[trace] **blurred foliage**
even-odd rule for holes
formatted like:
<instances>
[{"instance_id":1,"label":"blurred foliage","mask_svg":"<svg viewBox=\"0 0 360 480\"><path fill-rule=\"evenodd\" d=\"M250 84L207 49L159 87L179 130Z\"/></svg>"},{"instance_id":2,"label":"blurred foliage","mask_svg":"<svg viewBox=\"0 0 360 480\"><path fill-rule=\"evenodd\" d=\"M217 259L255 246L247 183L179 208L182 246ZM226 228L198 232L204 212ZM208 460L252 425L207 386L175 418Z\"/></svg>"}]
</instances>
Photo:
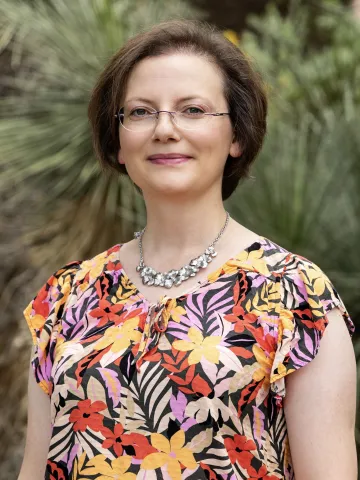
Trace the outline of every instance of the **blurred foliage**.
<instances>
[{"instance_id":1,"label":"blurred foliage","mask_svg":"<svg viewBox=\"0 0 360 480\"><path fill-rule=\"evenodd\" d=\"M341 6L341 1L325 1L322 9L318 8L315 16L313 10L298 0L289 1L288 15L284 18L274 4L269 4L264 17L252 17L248 19L249 28L241 38L240 45L257 64L268 83L272 101L273 113L282 118L296 116L305 112L310 112L322 119L332 109L345 106L352 107L360 103L360 56L359 23L352 14L351 10ZM312 36L317 38L315 45L308 41Z\"/></svg>"},{"instance_id":2,"label":"blurred foliage","mask_svg":"<svg viewBox=\"0 0 360 480\"><path fill-rule=\"evenodd\" d=\"M7 59L0 78L0 122L1 220L0 227L2 268L0 274L0 306L2 313L0 325L0 436L3 445L0 454L0 480L16 478L23 455L26 414L26 389L31 340L21 312L47 277L66 262L90 257L119 241L126 241L144 220L143 201L127 178L102 174L93 153L87 116L88 99L97 77L109 57L130 37L141 29L165 19L178 17L192 18L200 16L200 12L190 7L182 0L171 2L163 0L35 0L31 2L17 0L0 0L0 48L2 64Z\"/></svg>"},{"instance_id":3,"label":"blurred foliage","mask_svg":"<svg viewBox=\"0 0 360 480\"><path fill-rule=\"evenodd\" d=\"M32 6L24 1L0 0L0 30L2 34L0 45L11 47L12 65L18 69L14 77L3 76L1 82L7 89L8 95L0 100L0 133L2 140L0 147L1 188L12 187L13 193L9 200L15 204L23 198L32 198L37 191L45 198L39 205L40 219L33 218L26 241L36 261L55 267L66 258L81 258L95 253L114 238L127 238L144 219L142 201L127 178L102 174L94 158L87 118L87 105L92 88L106 61L127 39L142 29L167 18L200 16L200 12L194 10L181 0L174 2L163 0L83 0L35 1ZM13 187L21 185L21 189Z\"/></svg>"},{"instance_id":4,"label":"blurred foliage","mask_svg":"<svg viewBox=\"0 0 360 480\"><path fill-rule=\"evenodd\" d=\"M357 328L355 347L358 365L358 405L360 405L360 311L359 296L360 274L360 139L359 135L360 101L360 23L338 1L326 2L331 9L324 8L313 18L311 10L298 1L291 1L288 16L283 18L274 5L270 5L264 17L253 17L249 19L250 30L244 33L238 43L265 77L270 99L270 110L268 134L262 151L254 167L252 179L241 186L228 202L229 211L249 228L258 232L292 251L302 255L317 263L332 280L344 301ZM323 38L322 46L315 48L309 41L314 24L317 30L316 38ZM360 418L358 415L356 431L358 449L360 454Z\"/></svg>"},{"instance_id":5,"label":"blurred foliage","mask_svg":"<svg viewBox=\"0 0 360 480\"><path fill-rule=\"evenodd\" d=\"M269 130L266 143L253 171L256 180L243 185L229 202L229 208L251 228L264 234L293 250L301 252L319 263L331 276L341 292L354 318L358 323L360 308L357 301L360 270L360 255L357 249L359 239L359 193L360 179L358 158L360 152L357 121L360 107L360 64L359 23L339 0L309 1L292 0L288 4L288 13L285 18L275 4L270 4L263 17L253 16L248 19L249 28L238 41L235 32L225 32L227 37L240 46L265 78L270 98Z\"/></svg>"},{"instance_id":6,"label":"blurred foliage","mask_svg":"<svg viewBox=\"0 0 360 480\"><path fill-rule=\"evenodd\" d=\"M358 121L360 110L360 43L355 41L360 35L360 25L340 3L335 1L328 2L335 10L322 9L315 18L319 33L323 28L326 42L317 52L307 44L309 26L315 21L309 18L309 9L296 0L290 2L289 15L284 19L274 6L270 5L264 18L253 17L249 19L252 31L244 33L239 44L261 72L267 83L270 99L270 113L268 135L263 149L253 171L256 179L243 185L229 201L229 208L251 228L268 236L291 250L301 253L317 263L329 274L344 298L355 321L360 327L360 308L358 300L358 287L360 283L360 254L358 247L360 236L360 164L360 139L358 133Z\"/></svg>"}]
</instances>

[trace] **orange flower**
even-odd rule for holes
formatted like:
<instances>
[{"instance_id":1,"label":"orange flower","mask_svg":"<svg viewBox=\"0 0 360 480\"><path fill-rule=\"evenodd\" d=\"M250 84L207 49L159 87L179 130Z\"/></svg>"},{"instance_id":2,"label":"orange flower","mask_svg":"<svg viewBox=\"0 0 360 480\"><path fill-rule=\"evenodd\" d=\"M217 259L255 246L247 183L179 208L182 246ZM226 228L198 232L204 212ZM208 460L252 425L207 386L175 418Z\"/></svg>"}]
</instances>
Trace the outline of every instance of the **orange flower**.
<instances>
[{"instance_id":1,"label":"orange flower","mask_svg":"<svg viewBox=\"0 0 360 480\"><path fill-rule=\"evenodd\" d=\"M78 401L78 407L71 412L69 420L74 423L73 431L85 431L88 427L95 431L102 430L103 426L103 415L97 413L107 408L106 404L101 401L96 401L92 404L90 399Z\"/></svg>"}]
</instances>

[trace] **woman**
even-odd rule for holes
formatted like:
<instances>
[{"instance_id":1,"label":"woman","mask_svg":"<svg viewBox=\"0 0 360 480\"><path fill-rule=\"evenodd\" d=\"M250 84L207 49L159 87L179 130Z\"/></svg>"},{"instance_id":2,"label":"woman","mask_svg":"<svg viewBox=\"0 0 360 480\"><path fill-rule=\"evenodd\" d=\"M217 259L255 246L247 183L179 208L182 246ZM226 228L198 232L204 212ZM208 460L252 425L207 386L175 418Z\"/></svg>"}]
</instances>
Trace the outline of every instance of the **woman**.
<instances>
[{"instance_id":1,"label":"woman","mask_svg":"<svg viewBox=\"0 0 360 480\"><path fill-rule=\"evenodd\" d=\"M51 479L257 479L337 480L357 478L354 436L355 396L355 361L349 333L354 327L338 294L324 273L307 259L292 253L229 218L223 203L249 171L265 136L267 106L263 86L243 54L217 31L206 24L172 20L131 38L106 66L94 90L89 107L95 149L102 165L128 175L143 195L147 213L146 228L130 242L113 246L90 260L71 262L53 274L24 312L35 344L29 380L29 415L26 451L19 479Z\"/></svg>"}]
</instances>

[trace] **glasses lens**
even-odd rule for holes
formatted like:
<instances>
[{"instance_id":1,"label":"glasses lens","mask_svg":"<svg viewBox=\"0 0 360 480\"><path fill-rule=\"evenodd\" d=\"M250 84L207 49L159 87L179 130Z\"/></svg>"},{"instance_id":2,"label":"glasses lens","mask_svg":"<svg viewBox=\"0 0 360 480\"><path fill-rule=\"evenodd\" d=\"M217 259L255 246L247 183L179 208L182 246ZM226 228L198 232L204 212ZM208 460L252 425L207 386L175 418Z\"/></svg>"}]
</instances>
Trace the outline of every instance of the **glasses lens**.
<instances>
[{"instance_id":1,"label":"glasses lens","mask_svg":"<svg viewBox=\"0 0 360 480\"><path fill-rule=\"evenodd\" d=\"M189 130L194 130L203 127L209 120L210 116L205 113L209 111L207 108L199 107L191 106L193 107L188 107L183 110L176 113L174 120L177 126L178 126L182 129Z\"/></svg>"},{"instance_id":2,"label":"glasses lens","mask_svg":"<svg viewBox=\"0 0 360 480\"><path fill-rule=\"evenodd\" d=\"M156 121L156 111L147 108L140 107L129 110L125 109L120 109L120 122L123 127L127 130L132 131L145 131L154 128Z\"/></svg>"},{"instance_id":3,"label":"glasses lens","mask_svg":"<svg viewBox=\"0 0 360 480\"><path fill-rule=\"evenodd\" d=\"M127 110L123 108L120 111L120 123L123 128L130 131L140 132L154 129L158 120L157 119L157 112L147 107L138 107ZM204 127L211 117L205 113L209 111L207 108L193 106L184 108L182 111L174 112L162 112L158 115L165 114L170 114L174 123L180 128L186 130L194 130Z\"/></svg>"}]
</instances>

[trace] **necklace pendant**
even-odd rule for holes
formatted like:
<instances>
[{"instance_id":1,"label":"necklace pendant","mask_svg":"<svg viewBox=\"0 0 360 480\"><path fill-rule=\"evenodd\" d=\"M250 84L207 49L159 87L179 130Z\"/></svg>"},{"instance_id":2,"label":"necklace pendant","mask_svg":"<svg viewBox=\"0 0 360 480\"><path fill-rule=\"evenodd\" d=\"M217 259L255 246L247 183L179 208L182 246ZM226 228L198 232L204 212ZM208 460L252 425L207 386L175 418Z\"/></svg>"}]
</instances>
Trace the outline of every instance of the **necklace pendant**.
<instances>
[{"instance_id":1,"label":"necklace pendant","mask_svg":"<svg viewBox=\"0 0 360 480\"><path fill-rule=\"evenodd\" d=\"M182 282L187 280L191 277L195 277L200 270L206 268L217 254L215 250L214 245L220 238L224 232L228 224L230 216L227 211L226 216L226 220L224 225L215 239L210 246L206 249L204 253L193 259L183 267L177 270L173 269L167 272L163 273L155 271L154 269L145 265L143 256L142 241L142 237L145 231L145 227L142 231L134 233L135 238L139 238L140 262L136 268L136 271L139 272L141 278L144 285L164 287L168 289L172 288L174 286L179 286Z\"/></svg>"},{"instance_id":2,"label":"necklace pendant","mask_svg":"<svg viewBox=\"0 0 360 480\"><path fill-rule=\"evenodd\" d=\"M173 280L171 278L167 278L164 283L165 288L166 288L170 289L173 285Z\"/></svg>"}]
</instances>

